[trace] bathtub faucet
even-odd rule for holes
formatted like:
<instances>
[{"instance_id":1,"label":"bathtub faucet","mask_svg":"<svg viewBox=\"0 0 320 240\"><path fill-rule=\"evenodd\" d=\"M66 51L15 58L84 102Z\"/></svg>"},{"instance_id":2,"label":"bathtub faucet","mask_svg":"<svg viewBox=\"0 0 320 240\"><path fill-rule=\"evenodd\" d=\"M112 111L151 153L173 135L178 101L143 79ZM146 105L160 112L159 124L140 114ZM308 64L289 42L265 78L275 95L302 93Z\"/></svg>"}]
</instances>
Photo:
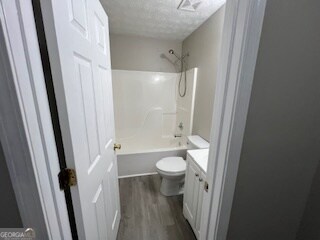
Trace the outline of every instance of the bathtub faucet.
<instances>
[{"instance_id":1,"label":"bathtub faucet","mask_svg":"<svg viewBox=\"0 0 320 240\"><path fill-rule=\"evenodd\" d=\"M181 138L182 136L182 134L175 134L174 137L177 138Z\"/></svg>"}]
</instances>

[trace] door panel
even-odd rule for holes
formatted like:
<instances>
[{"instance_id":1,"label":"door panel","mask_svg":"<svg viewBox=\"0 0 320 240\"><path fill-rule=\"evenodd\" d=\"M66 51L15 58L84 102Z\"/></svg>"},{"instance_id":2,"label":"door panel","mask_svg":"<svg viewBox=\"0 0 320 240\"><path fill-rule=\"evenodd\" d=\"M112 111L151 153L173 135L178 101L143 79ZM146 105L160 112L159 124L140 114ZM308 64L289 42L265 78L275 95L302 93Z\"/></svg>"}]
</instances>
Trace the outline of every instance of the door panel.
<instances>
[{"instance_id":1,"label":"door panel","mask_svg":"<svg viewBox=\"0 0 320 240\"><path fill-rule=\"evenodd\" d=\"M72 197L79 239L115 239L120 217L119 191L118 186L116 157L113 149L114 139L114 120L112 90L110 58L108 18L98 0L78 0L56 1L41 0L41 4L55 91L67 164L67 166L76 170L78 183L76 187L71 188Z\"/></svg>"},{"instance_id":2,"label":"door panel","mask_svg":"<svg viewBox=\"0 0 320 240\"><path fill-rule=\"evenodd\" d=\"M195 217L196 210L194 200L194 192L196 187L197 189L198 181L196 175L198 173L197 169L191 161L187 160L187 170L185 182L184 203L184 207L183 209L185 217L189 220L190 224L193 225L195 221Z\"/></svg>"},{"instance_id":3,"label":"door panel","mask_svg":"<svg viewBox=\"0 0 320 240\"><path fill-rule=\"evenodd\" d=\"M196 220L195 228L197 233L198 239L200 239L200 228L201 222L202 206L203 202L204 186L205 178L206 178L205 174L201 172L201 177L202 181L200 182L199 183L199 190L197 195L198 195L197 213Z\"/></svg>"},{"instance_id":4,"label":"door panel","mask_svg":"<svg viewBox=\"0 0 320 240\"><path fill-rule=\"evenodd\" d=\"M108 197L108 202L107 207L108 205L108 230L111 234L114 237L111 239L115 239L117 234L118 227L120 222L120 212L119 195L118 180L114 180L117 179L117 172L116 159L115 161L111 163L108 169L107 180L108 184L106 192L110 197Z\"/></svg>"},{"instance_id":5,"label":"door panel","mask_svg":"<svg viewBox=\"0 0 320 240\"><path fill-rule=\"evenodd\" d=\"M198 196L200 184L199 180L200 176L200 170L192 161L190 165L193 169L194 168L195 173L193 189L192 194L193 199L192 201L191 210L193 214L193 220L192 224L193 228L195 228L196 222L198 202Z\"/></svg>"},{"instance_id":6,"label":"door panel","mask_svg":"<svg viewBox=\"0 0 320 240\"><path fill-rule=\"evenodd\" d=\"M97 239L107 239L107 228L102 224L107 222L106 215L106 205L105 198L103 192L104 184L102 183L103 184L99 185L98 189L94 197L92 202L95 206L95 213L97 217L97 230L99 234L99 238Z\"/></svg>"},{"instance_id":7,"label":"door panel","mask_svg":"<svg viewBox=\"0 0 320 240\"><path fill-rule=\"evenodd\" d=\"M189 168L190 163L187 158L186 173L184 189L183 204L184 204L183 209L183 213L186 219L187 219L190 221L191 218L192 220L192 215L190 207L192 202L191 197L191 188L190 184L192 184L192 180L191 179L192 173L190 173L190 166Z\"/></svg>"}]
</instances>

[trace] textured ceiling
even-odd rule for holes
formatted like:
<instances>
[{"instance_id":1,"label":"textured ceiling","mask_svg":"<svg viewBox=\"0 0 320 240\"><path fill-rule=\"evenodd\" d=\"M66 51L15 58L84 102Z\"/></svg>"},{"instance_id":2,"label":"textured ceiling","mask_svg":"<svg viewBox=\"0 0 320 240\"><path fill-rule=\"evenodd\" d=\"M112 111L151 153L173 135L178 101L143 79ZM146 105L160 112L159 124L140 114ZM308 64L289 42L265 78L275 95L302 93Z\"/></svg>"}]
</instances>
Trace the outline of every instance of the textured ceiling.
<instances>
[{"instance_id":1,"label":"textured ceiling","mask_svg":"<svg viewBox=\"0 0 320 240\"><path fill-rule=\"evenodd\" d=\"M172 40L183 40L188 36L225 3L225 0L203 0L195 12L177 10L178 7L182 0L100 0L108 15L109 19L111 33L118 34L122 34L135 35L149 37Z\"/></svg>"}]
</instances>

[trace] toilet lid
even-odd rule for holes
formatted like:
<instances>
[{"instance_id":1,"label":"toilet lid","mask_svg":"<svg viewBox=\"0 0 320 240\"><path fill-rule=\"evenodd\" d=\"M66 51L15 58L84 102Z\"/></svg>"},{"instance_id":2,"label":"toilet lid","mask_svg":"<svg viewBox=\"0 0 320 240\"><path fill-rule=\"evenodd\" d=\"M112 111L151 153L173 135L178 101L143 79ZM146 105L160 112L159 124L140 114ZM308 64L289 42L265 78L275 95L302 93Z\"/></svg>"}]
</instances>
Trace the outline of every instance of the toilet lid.
<instances>
[{"instance_id":1,"label":"toilet lid","mask_svg":"<svg viewBox=\"0 0 320 240\"><path fill-rule=\"evenodd\" d=\"M156 167L160 170L166 172L175 172L173 173L184 172L186 169L186 162L183 158L179 157L165 157L167 158L163 158L156 163Z\"/></svg>"}]
</instances>

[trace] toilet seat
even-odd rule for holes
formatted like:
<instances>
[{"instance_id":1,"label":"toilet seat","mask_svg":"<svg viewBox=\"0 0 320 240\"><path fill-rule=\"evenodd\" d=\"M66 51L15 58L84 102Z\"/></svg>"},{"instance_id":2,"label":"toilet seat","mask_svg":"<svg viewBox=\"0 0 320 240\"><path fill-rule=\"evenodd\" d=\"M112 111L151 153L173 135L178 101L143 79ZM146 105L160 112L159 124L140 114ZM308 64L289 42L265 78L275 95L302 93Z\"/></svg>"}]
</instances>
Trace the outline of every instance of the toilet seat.
<instances>
[{"instance_id":1,"label":"toilet seat","mask_svg":"<svg viewBox=\"0 0 320 240\"><path fill-rule=\"evenodd\" d=\"M186 161L181 157L165 157L167 158L163 158L156 163L156 166L158 170L168 174L171 175L171 174L174 175L184 174L186 169Z\"/></svg>"}]
</instances>

